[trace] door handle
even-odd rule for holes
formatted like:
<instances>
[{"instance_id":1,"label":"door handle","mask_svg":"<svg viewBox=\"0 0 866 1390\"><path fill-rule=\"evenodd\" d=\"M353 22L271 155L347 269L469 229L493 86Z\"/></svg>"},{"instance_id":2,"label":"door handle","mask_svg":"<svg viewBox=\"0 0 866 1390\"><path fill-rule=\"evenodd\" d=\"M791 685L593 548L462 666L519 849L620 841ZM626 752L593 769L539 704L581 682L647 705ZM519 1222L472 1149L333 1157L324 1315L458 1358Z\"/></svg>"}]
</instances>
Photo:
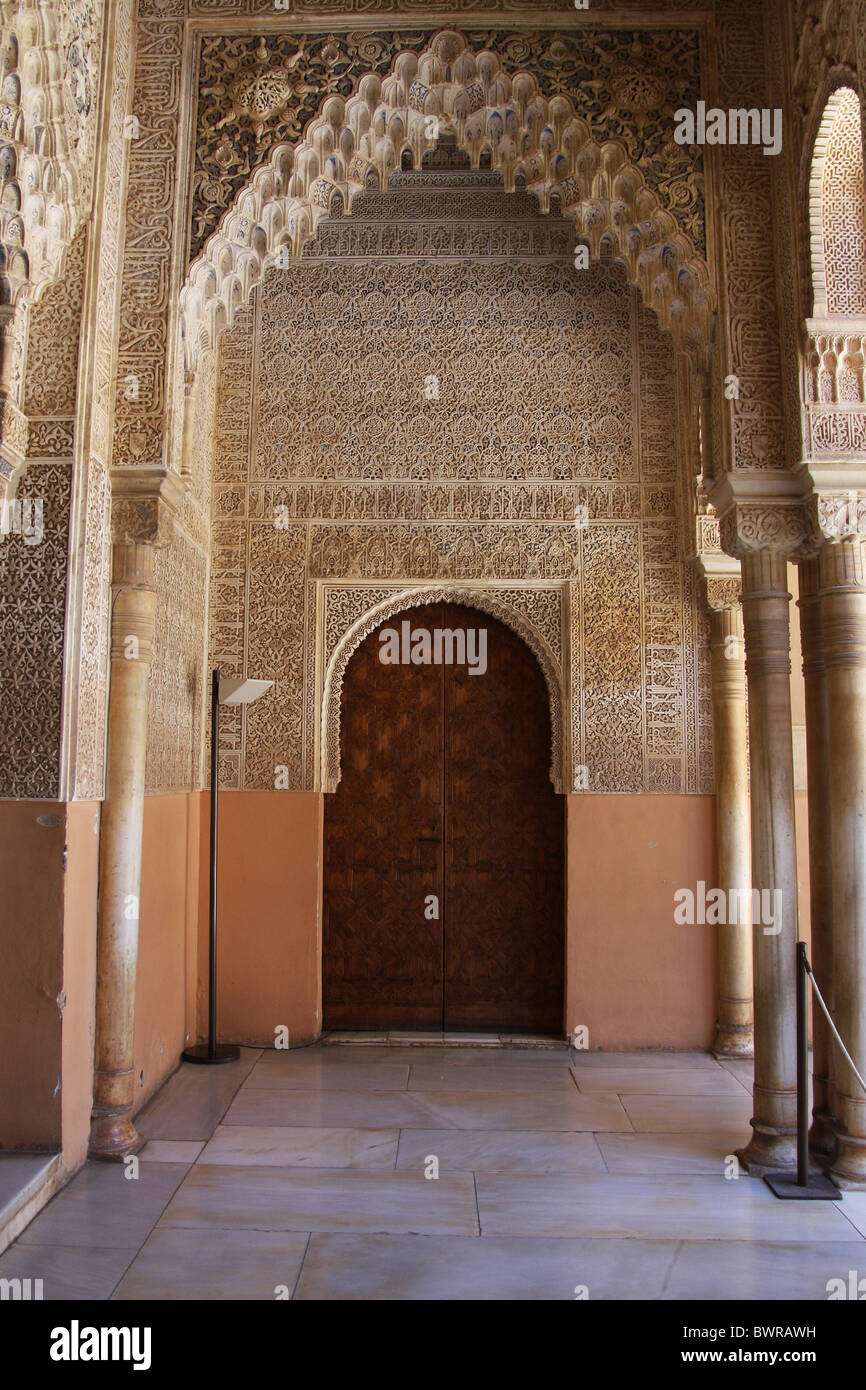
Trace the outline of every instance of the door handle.
<instances>
[{"instance_id":1,"label":"door handle","mask_svg":"<svg viewBox=\"0 0 866 1390\"><path fill-rule=\"evenodd\" d=\"M433 837L420 836L416 838L418 843L442 844L441 838Z\"/></svg>"}]
</instances>

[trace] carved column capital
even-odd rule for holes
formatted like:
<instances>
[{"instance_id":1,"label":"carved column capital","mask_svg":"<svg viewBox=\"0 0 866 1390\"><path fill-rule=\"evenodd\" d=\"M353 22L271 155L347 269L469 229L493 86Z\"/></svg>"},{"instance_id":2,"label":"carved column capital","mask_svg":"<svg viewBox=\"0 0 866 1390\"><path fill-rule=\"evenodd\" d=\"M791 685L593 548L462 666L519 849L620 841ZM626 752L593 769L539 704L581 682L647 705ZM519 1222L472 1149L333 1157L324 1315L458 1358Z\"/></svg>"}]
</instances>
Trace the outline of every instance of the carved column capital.
<instances>
[{"instance_id":1,"label":"carved column capital","mask_svg":"<svg viewBox=\"0 0 866 1390\"><path fill-rule=\"evenodd\" d=\"M720 528L723 548L727 554L743 559L760 552L771 553L789 560L808 553L813 549L811 520L802 502L737 502L721 517Z\"/></svg>"},{"instance_id":2,"label":"carved column capital","mask_svg":"<svg viewBox=\"0 0 866 1390\"><path fill-rule=\"evenodd\" d=\"M186 487L184 479L166 469L143 467L132 469L112 469L112 534L116 545L145 545L161 547L171 543L172 521Z\"/></svg>"},{"instance_id":3,"label":"carved column capital","mask_svg":"<svg viewBox=\"0 0 866 1390\"><path fill-rule=\"evenodd\" d=\"M710 494L710 502L719 516L722 547L725 553L740 559L761 551L771 552L792 559L810 553L815 547L813 520L804 502L810 483L801 473L775 471L763 473L744 470L727 474L716 482Z\"/></svg>"},{"instance_id":4,"label":"carved column capital","mask_svg":"<svg viewBox=\"0 0 866 1390\"><path fill-rule=\"evenodd\" d=\"M734 612L739 613L741 609L742 593L742 585L740 576L706 576L706 588L707 608L711 614Z\"/></svg>"},{"instance_id":5,"label":"carved column capital","mask_svg":"<svg viewBox=\"0 0 866 1390\"><path fill-rule=\"evenodd\" d=\"M711 614L732 610L740 610L742 587L741 566L737 560L720 552L719 553L699 554L693 560L694 568L704 583L707 611Z\"/></svg>"}]
</instances>

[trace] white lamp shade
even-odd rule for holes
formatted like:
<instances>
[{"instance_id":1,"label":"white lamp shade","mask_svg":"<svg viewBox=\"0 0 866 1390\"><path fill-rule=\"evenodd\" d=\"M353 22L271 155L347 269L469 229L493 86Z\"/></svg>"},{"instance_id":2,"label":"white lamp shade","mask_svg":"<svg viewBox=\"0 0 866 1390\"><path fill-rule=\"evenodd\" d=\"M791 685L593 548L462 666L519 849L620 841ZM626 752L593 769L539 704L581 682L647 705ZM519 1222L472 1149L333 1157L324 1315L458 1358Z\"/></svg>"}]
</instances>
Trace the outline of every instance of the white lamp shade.
<instances>
[{"instance_id":1,"label":"white lamp shade","mask_svg":"<svg viewBox=\"0 0 866 1390\"><path fill-rule=\"evenodd\" d=\"M269 690L274 685L273 681L254 680L243 678L220 678L219 698L220 704L236 705L252 703Z\"/></svg>"}]
</instances>

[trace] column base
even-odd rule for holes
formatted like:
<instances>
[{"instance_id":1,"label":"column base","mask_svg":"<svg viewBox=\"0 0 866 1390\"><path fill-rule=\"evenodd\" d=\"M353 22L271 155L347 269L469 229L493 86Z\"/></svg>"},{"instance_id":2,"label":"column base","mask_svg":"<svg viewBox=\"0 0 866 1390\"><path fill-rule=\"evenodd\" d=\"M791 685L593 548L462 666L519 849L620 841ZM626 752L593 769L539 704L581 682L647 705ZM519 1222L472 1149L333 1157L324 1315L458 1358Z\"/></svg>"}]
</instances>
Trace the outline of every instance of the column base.
<instances>
[{"instance_id":1,"label":"column base","mask_svg":"<svg viewBox=\"0 0 866 1390\"><path fill-rule=\"evenodd\" d=\"M836 1137L833 1122L833 1117L825 1110L813 1110L812 1124L809 1133L809 1148L811 1153L825 1159L832 1157L836 1149Z\"/></svg>"},{"instance_id":2,"label":"column base","mask_svg":"<svg viewBox=\"0 0 866 1390\"><path fill-rule=\"evenodd\" d=\"M95 1160L122 1162L127 1156L138 1152L144 1145L146 1141L137 1131L127 1115L105 1115L93 1117L88 1152L88 1157Z\"/></svg>"},{"instance_id":3,"label":"column base","mask_svg":"<svg viewBox=\"0 0 866 1390\"><path fill-rule=\"evenodd\" d=\"M856 1137L840 1132L837 1126L836 1132L837 1149L835 1155L826 1170L827 1175L841 1190L866 1190L866 1139Z\"/></svg>"},{"instance_id":4,"label":"column base","mask_svg":"<svg viewBox=\"0 0 866 1390\"><path fill-rule=\"evenodd\" d=\"M795 1129L781 1131L760 1125L753 1119L751 1123L754 1136L744 1149L735 1151L741 1164L745 1170L758 1176L795 1167L797 1160L797 1137Z\"/></svg>"},{"instance_id":5,"label":"column base","mask_svg":"<svg viewBox=\"0 0 866 1390\"><path fill-rule=\"evenodd\" d=\"M751 1025L729 1024L718 1022L716 1036L711 1049L712 1055L718 1059L731 1058L752 1059L754 1054L753 1030Z\"/></svg>"}]
</instances>

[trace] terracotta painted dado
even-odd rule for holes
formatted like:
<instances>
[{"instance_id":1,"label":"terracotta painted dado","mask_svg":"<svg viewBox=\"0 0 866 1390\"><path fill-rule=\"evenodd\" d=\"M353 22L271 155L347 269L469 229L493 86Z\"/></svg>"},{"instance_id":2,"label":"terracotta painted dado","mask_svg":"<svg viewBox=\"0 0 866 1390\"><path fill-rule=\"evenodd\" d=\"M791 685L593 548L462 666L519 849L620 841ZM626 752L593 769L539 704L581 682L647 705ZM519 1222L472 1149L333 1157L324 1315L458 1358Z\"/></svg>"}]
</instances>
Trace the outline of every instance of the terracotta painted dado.
<instances>
[{"instance_id":1,"label":"terracotta painted dado","mask_svg":"<svg viewBox=\"0 0 866 1390\"><path fill-rule=\"evenodd\" d=\"M713 798L587 795L568 796L567 871L567 988L563 1033L586 1025L591 1047L611 1050L645 1047L681 1049L707 1047L713 1040L716 1016L716 946L714 928L673 922L673 885L714 881ZM219 1011L222 1038L273 1047L277 1028L287 1027L293 1046L314 1039L321 1031L321 914L322 794L230 791L221 794ZM144 859L154 859L143 914L143 934L157 888L155 850L166 834L159 826L177 814L171 798L148 798ZM205 1021L207 853L199 858L199 1033ZM156 981L144 992L144 1016L154 1025L157 1000ZM201 825L200 845L206 846L208 797L195 798ZM146 1075L145 1096L154 1080L152 1071ZM630 874L622 873L623 855L628 857Z\"/></svg>"}]
</instances>

